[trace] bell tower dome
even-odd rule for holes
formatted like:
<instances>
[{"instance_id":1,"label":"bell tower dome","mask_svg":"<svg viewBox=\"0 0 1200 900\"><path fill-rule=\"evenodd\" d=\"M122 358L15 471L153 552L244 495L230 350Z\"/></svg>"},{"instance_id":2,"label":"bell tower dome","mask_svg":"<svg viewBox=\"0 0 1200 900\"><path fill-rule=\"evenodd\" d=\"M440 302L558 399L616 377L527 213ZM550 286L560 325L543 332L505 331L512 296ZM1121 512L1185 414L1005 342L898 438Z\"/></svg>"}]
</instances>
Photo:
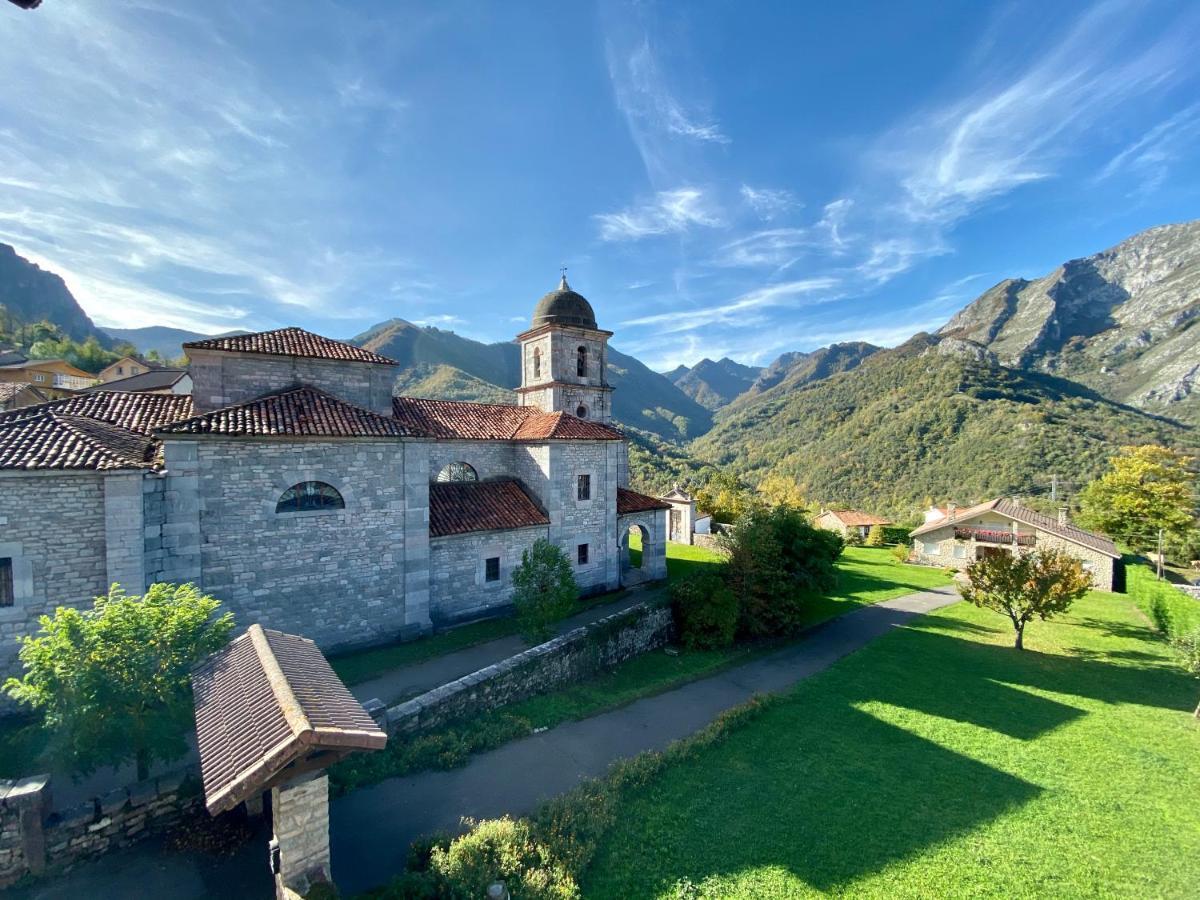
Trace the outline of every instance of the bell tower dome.
<instances>
[{"instance_id":1,"label":"bell tower dome","mask_svg":"<svg viewBox=\"0 0 1200 900\"><path fill-rule=\"evenodd\" d=\"M530 329L518 335L522 354L522 380L518 393L520 405L537 407L547 412L561 412L606 423L611 419L611 387L607 382L607 340L613 333L599 328L591 305L583 296L570 288L564 270L558 288L544 295L535 307Z\"/></svg>"}]
</instances>

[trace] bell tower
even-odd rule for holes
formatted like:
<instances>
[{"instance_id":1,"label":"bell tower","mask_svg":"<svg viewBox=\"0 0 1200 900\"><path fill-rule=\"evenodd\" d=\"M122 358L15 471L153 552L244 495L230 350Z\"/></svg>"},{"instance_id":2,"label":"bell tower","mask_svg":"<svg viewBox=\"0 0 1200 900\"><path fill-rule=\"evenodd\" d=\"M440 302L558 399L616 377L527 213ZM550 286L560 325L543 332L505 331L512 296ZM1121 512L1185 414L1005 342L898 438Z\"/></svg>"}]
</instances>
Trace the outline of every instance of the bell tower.
<instances>
[{"instance_id":1,"label":"bell tower","mask_svg":"<svg viewBox=\"0 0 1200 900\"><path fill-rule=\"evenodd\" d=\"M608 423L611 418L611 387L607 382L607 340L613 333L598 328L591 305L585 298L570 288L564 269L558 288L542 297L535 309L530 329L518 335L522 356L522 379L518 393L520 405L537 407L547 412L565 412L578 417Z\"/></svg>"}]
</instances>

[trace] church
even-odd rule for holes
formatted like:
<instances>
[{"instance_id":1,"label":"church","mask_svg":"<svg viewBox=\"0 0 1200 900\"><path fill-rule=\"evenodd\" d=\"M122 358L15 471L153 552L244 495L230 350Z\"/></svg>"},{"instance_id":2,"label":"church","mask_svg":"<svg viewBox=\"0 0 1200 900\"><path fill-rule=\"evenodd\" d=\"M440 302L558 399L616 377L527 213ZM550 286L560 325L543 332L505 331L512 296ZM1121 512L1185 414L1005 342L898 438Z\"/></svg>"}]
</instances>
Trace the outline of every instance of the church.
<instances>
[{"instance_id":1,"label":"church","mask_svg":"<svg viewBox=\"0 0 1200 900\"><path fill-rule=\"evenodd\" d=\"M516 406L392 396L398 364L373 352L293 327L187 343L191 395L95 391L0 414L0 677L18 673L16 637L37 632L39 617L62 605L86 607L115 582L134 595L156 582L193 583L220 600L243 628L253 623L310 637L328 651L413 637L438 627L502 612L511 605L511 576L525 549L544 537L566 553L583 594L664 577L668 503L629 490L628 442L611 421L611 389L606 376L608 332L598 327L590 302L570 288L565 279L537 303L529 329L519 335L523 371ZM631 563L629 533L641 537L640 565Z\"/></svg>"}]
</instances>

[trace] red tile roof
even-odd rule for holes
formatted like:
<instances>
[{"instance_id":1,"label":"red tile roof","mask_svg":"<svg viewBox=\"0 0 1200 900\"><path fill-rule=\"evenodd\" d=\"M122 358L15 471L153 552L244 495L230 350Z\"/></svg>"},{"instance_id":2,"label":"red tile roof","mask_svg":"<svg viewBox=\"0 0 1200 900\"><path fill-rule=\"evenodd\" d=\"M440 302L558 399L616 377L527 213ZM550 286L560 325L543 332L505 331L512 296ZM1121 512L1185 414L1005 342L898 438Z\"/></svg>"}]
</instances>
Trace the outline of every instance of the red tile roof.
<instances>
[{"instance_id":1,"label":"red tile roof","mask_svg":"<svg viewBox=\"0 0 1200 900\"><path fill-rule=\"evenodd\" d=\"M187 395L166 395L118 392L101 390L73 396L39 405L0 413L0 423L27 416L34 410L48 410L57 414L90 418L142 434L150 434L163 425L193 416L192 398Z\"/></svg>"},{"instance_id":2,"label":"red tile roof","mask_svg":"<svg viewBox=\"0 0 1200 900\"><path fill-rule=\"evenodd\" d=\"M318 752L329 753L332 761L356 749L382 749L388 739L344 685L313 642L302 637L265 629L254 623L247 632L197 667L192 674L196 713L196 730L207 808L214 814L234 807L287 775L290 764Z\"/></svg>"},{"instance_id":3,"label":"red tile roof","mask_svg":"<svg viewBox=\"0 0 1200 900\"><path fill-rule=\"evenodd\" d=\"M501 481L435 483L430 485L430 537L436 537L480 531L522 528L549 524L549 519L532 500L518 481L510 479Z\"/></svg>"},{"instance_id":4,"label":"red tile roof","mask_svg":"<svg viewBox=\"0 0 1200 900\"><path fill-rule=\"evenodd\" d=\"M409 434L403 425L393 419L345 402L313 387L302 386L170 424L159 429L159 433L168 435L195 434L237 436L384 437L400 437Z\"/></svg>"},{"instance_id":5,"label":"red tile roof","mask_svg":"<svg viewBox=\"0 0 1200 900\"><path fill-rule=\"evenodd\" d=\"M581 440L623 440L623 435L615 429L598 422L580 419L565 413L544 413L536 408L402 397L395 397L393 401L393 414L413 435L444 439L505 440L539 440L558 439Z\"/></svg>"},{"instance_id":6,"label":"red tile roof","mask_svg":"<svg viewBox=\"0 0 1200 900\"><path fill-rule=\"evenodd\" d=\"M287 327L279 329L243 335L219 337L184 343L183 349L196 349L315 358L394 365L399 365L396 361L356 346L321 336L296 327Z\"/></svg>"},{"instance_id":7,"label":"red tile roof","mask_svg":"<svg viewBox=\"0 0 1200 900\"><path fill-rule=\"evenodd\" d=\"M617 492L617 511L618 515L661 509L670 509L671 505L665 501L624 488L618 487Z\"/></svg>"},{"instance_id":8,"label":"red tile roof","mask_svg":"<svg viewBox=\"0 0 1200 900\"><path fill-rule=\"evenodd\" d=\"M840 520L844 525L852 527L860 526L889 525L893 524L891 520L875 515L855 510L828 510L827 513Z\"/></svg>"},{"instance_id":9,"label":"red tile roof","mask_svg":"<svg viewBox=\"0 0 1200 900\"><path fill-rule=\"evenodd\" d=\"M156 445L150 437L108 423L77 416L65 415L46 408L49 404L20 410L28 414L23 418L10 418L0 421L0 469L109 470L148 468L154 466Z\"/></svg>"}]
</instances>

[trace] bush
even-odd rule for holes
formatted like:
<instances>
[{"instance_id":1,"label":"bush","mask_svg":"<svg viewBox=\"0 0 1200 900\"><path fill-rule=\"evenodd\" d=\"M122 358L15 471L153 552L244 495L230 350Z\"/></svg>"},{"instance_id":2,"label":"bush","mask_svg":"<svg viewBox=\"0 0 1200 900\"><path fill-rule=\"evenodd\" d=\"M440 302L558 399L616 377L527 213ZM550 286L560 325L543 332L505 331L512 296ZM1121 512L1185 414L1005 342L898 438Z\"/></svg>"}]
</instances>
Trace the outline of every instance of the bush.
<instances>
[{"instance_id":1,"label":"bush","mask_svg":"<svg viewBox=\"0 0 1200 900\"><path fill-rule=\"evenodd\" d=\"M672 584L671 597L676 621L679 626L681 642L690 649L715 649L730 646L735 637L739 615L738 599L720 576L710 573L693 576Z\"/></svg>"},{"instance_id":2,"label":"bush","mask_svg":"<svg viewBox=\"0 0 1200 900\"><path fill-rule=\"evenodd\" d=\"M911 550L907 543L895 545L891 550L891 554L899 563L904 563L908 560Z\"/></svg>"},{"instance_id":3,"label":"bush","mask_svg":"<svg viewBox=\"0 0 1200 900\"><path fill-rule=\"evenodd\" d=\"M905 545L909 544L911 537L912 528L901 526L883 526L883 530L885 542L889 543Z\"/></svg>"},{"instance_id":4,"label":"bush","mask_svg":"<svg viewBox=\"0 0 1200 900\"><path fill-rule=\"evenodd\" d=\"M868 547L879 547L884 545L886 541L883 527L879 525L872 525L869 530L865 543Z\"/></svg>"},{"instance_id":5,"label":"bush","mask_svg":"<svg viewBox=\"0 0 1200 900\"><path fill-rule=\"evenodd\" d=\"M514 570L512 576L517 621L520 632L531 643L545 640L552 634L550 624L566 616L574 609L579 593L570 562L561 548L545 539L538 539L531 548L522 552L522 561Z\"/></svg>"},{"instance_id":6,"label":"bush","mask_svg":"<svg viewBox=\"0 0 1200 900\"><path fill-rule=\"evenodd\" d=\"M836 585L835 563L845 544L836 533L812 526L801 511L781 506L768 509L755 509L743 517L730 535L721 539L728 556L729 583L740 605L739 629L745 636L760 637L791 633L803 625L806 601L813 594L830 590Z\"/></svg>"},{"instance_id":7,"label":"bush","mask_svg":"<svg viewBox=\"0 0 1200 900\"><path fill-rule=\"evenodd\" d=\"M1170 609L1162 594L1156 593L1150 598L1150 617L1156 629L1164 635L1172 635L1172 623Z\"/></svg>"},{"instance_id":8,"label":"bush","mask_svg":"<svg viewBox=\"0 0 1200 900\"><path fill-rule=\"evenodd\" d=\"M452 897L468 900L485 897L488 885L499 879L505 880L512 896L532 900L568 900L579 896L579 890L572 876L544 845L535 839L528 821L506 817L468 824L470 830L445 848L435 847L430 855L430 868L444 883Z\"/></svg>"},{"instance_id":9,"label":"bush","mask_svg":"<svg viewBox=\"0 0 1200 900\"><path fill-rule=\"evenodd\" d=\"M1186 670L1195 677L1200 678L1200 628L1196 628L1182 635L1173 637L1171 641L1173 647L1179 656L1181 663ZM1200 704L1198 704L1193 714L1200 719Z\"/></svg>"}]
</instances>

